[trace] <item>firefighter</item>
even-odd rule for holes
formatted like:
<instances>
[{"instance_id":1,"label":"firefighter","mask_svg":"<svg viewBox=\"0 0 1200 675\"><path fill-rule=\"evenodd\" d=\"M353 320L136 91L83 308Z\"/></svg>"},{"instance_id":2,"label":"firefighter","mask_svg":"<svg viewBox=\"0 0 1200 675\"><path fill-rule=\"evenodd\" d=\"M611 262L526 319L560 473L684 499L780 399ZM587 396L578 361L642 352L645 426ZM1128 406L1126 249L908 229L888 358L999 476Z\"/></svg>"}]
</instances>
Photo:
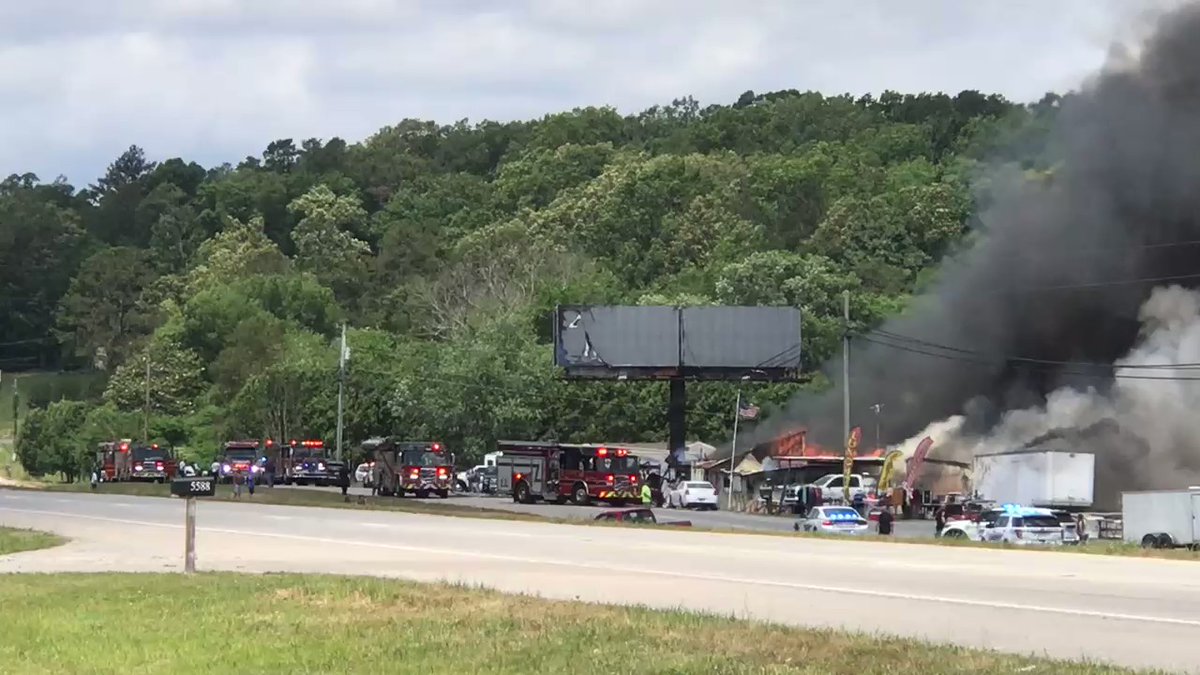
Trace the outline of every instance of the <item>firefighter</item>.
<instances>
[{"instance_id":1,"label":"firefighter","mask_svg":"<svg viewBox=\"0 0 1200 675\"><path fill-rule=\"evenodd\" d=\"M341 492L346 502L349 502L348 491L350 484L350 472L347 464L344 463L340 465L338 472L338 482L341 489Z\"/></svg>"},{"instance_id":2,"label":"firefighter","mask_svg":"<svg viewBox=\"0 0 1200 675\"><path fill-rule=\"evenodd\" d=\"M241 499L242 487L245 481L244 473L239 469L235 469L231 478L233 485L233 491L235 499Z\"/></svg>"},{"instance_id":3,"label":"firefighter","mask_svg":"<svg viewBox=\"0 0 1200 675\"><path fill-rule=\"evenodd\" d=\"M641 496L642 505L649 507L652 503L652 491L648 483L642 483Z\"/></svg>"}]
</instances>

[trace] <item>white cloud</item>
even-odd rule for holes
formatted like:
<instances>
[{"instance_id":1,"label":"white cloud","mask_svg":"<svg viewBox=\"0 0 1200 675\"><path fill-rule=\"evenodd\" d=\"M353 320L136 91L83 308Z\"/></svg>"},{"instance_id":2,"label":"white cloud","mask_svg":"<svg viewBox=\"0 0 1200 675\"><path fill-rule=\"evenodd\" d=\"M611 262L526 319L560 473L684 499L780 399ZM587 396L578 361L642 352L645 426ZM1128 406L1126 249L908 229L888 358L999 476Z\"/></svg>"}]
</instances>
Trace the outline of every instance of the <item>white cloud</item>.
<instances>
[{"instance_id":1,"label":"white cloud","mask_svg":"<svg viewBox=\"0 0 1200 675\"><path fill-rule=\"evenodd\" d=\"M743 90L816 89L826 93L979 89L1023 100L1074 86L1103 62L1112 38L1137 14L1118 0L913 0L904 3L885 0L739 0L401 0L46 0L0 5L0 173L35 171L46 179L65 172L77 185L92 181L123 148L138 142L156 159L180 155L208 165L259 153L272 139L340 136L354 141L407 116L441 120L526 118L578 106L611 104L628 113L689 94L705 103L733 101Z\"/></svg>"}]
</instances>

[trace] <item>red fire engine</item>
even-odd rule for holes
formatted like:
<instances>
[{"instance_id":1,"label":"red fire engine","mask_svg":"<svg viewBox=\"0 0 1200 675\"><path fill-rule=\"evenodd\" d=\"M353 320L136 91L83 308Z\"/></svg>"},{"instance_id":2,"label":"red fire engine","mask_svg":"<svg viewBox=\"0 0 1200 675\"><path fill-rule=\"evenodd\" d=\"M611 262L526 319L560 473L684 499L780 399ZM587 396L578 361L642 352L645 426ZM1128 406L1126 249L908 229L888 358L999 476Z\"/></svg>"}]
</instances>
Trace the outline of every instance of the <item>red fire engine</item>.
<instances>
[{"instance_id":1,"label":"red fire engine","mask_svg":"<svg viewBox=\"0 0 1200 675\"><path fill-rule=\"evenodd\" d=\"M164 482L176 477L179 464L170 450L162 448L157 444L134 444L131 439L122 439L118 441L100 442L96 453L96 458L99 465L102 479L107 482L140 481Z\"/></svg>"},{"instance_id":2,"label":"red fire engine","mask_svg":"<svg viewBox=\"0 0 1200 675\"><path fill-rule=\"evenodd\" d=\"M132 440L127 438L119 441L102 442L98 444L98 448L96 453L97 461L101 468L101 476L103 480L110 482L129 480L132 472L132 463L129 456Z\"/></svg>"},{"instance_id":3,"label":"red fire engine","mask_svg":"<svg viewBox=\"0 0 1200 675\"><path fill-rule=\"evenodd\" d=\"M323 440L306 440L300 441L292 440L282 454L282 478L288 484L335 485L338 477L336 469L338 464L330 457Z\"/></svg>"},{"instance_id":4,"label":"red fire engine","mask_svg":"<svg viewBox=\"0 0 1200 675\"><path fill-rule=\"evenodd\" d=\"M379 494L384 496L414 494L421 499L434 493L443 498L447 498L452 488L454 479L454 456L446 451L442 443L425 441L397 441L392 437L368 439L362 446L375 460L372 477L375 488Z\"/></svg>"},{"instance_id":5,"label":"red fire engine","mask_svg":"<svg viewBox=\"0 0 1200 675\"><path fill-rule=\"evenodd\" d=\"M178 471L178 462L170 450L162 448L157 444L152 444L148 446L138 444L129 449L129 456L132 469L129 475L129 480L138 481L151 481L161 483L174 478Z\"/></svg>"},{"instance_id":6,"label":"red fire engine","mask_svg":"<svg viewBox=\"0 0 1200 675\"><path fill-rule=\"evenodd\" d=\"M639 500L639 461L627 449L590 445L509 441L500 441L499 446L501 453L497 458L497 491L511 493L515 502L530 503L537 500L565 503L569 499L579 505L602 501L618 504Z\"/></svg>"},{"instance_id":7,"label":"red fire engine","mask_svg":"<svg viewBox=\"0 0 1200 675\"><path fill-rule=\"evenodd\" d=\"M258 461L260 454L260 442L255 440L226 441L218 459L219 463L219 481L228 483L232 482L235 473L249 474L261 471L261 467Z\"/></svg>"}]
</instances>

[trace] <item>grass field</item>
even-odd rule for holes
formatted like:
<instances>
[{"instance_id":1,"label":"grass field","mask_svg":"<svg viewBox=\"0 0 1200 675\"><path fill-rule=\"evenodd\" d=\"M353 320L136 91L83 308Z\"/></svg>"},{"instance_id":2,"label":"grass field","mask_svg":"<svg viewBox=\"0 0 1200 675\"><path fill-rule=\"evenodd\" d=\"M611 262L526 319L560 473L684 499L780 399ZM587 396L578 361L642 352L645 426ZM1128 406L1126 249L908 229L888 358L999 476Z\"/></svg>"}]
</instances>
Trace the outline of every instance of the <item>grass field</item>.
<instances>
[{"instance_id":1,"label":"grass field","mask_svg":"<svg viewBox=\"0 0 1200 675\"><path fill-rule=\"evenodd\" d=\"M135 672L210 673L310 672L315 673L429 672L434 673L847 673L996 674L1023 673L1087 674L1132 672L1113 668L1017 657L905 641L786 627L692 614L542 600L462 587L358 578L282 575L18 575L0 584L0 661L6 673Z\"/></svg>"},{"instance_id":2,"label":"grass field","mask_svg":"<svg viewBox=\"0 0 1200 675\"><path fill-rule=\"evenodd\" d=\"M4 555L53 547L65 543L65 539L56 535L30 530L0 527L0 555Z\"/></svg>"}]
</instances>

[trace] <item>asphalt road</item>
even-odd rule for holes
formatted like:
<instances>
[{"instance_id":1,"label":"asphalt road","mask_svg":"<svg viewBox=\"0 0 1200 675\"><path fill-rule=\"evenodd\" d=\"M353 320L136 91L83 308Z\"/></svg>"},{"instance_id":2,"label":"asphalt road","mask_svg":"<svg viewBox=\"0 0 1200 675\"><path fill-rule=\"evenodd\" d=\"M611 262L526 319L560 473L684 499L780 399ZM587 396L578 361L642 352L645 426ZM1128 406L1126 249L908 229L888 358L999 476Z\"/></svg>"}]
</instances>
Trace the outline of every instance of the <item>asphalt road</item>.
<instances>
[{"instance_id":1,"label":"asphalt road","mask_svg":"<svg viewBox=\"0 0 1200 675\"><path fill-rule=\"evenodd\" d=\"M658 520L689 520L697 527L765 532L787 532L793 530L794 516L771 516L722 511L708 511L654 508ZM510 497L486 496L471 494L454 493L445 500L434 498L424 500L435 502L443 501L460 505L538 515L551 518L591 521L605 506L578 506L571 504L560 505L551 503L515 504ZM895 521L895 536L906 539L933 538L934 524L931 520ZM278 486L275 488L335 491L339 488L305 486ZM371 495L369 488L353 487L349 489L352 494ZM414 496L401 499L414 500Z\"/></svg>"},{"instance_id":2,"label":"asphalt road","mask_svg":"<svg viewBox=\"0 0 1200 675\"><path fill-rule=\"evenodd\" d=\"M205 570L328 572L464 582L564 599L686 608L787 623L891 633L962 645L1180 670L1198 668L1196 641L1200 636L1200 565L1182 561L739 535L664 529L587 528L563 524L454 518L414 514L211 502L198 504L198 567ZM0 524L51 530L74 539L63 548L0 557L0 572L51 571L171 571L182 567L183 503L175 500L109 495L25 492L0 489Z\"/></svg>"}]
</instances>

